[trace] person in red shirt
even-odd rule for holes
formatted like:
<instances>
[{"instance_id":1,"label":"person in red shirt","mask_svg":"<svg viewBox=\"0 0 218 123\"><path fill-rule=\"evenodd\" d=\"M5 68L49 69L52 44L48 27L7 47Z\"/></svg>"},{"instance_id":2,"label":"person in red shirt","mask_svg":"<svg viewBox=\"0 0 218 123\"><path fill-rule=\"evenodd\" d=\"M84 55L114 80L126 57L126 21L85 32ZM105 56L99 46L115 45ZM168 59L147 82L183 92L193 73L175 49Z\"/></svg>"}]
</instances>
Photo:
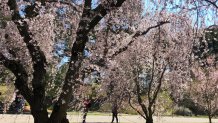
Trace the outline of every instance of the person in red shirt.
<instances>
[{"instance_id":1,"label":"person in red shirt","mask_svg":"<svg viewBox=\"0 0 218 123\"><path fill-rule=\"evenodd\" d=\"M91 106L91 100L89 99L84 99L83 103L84 107L83 112L83 122L81 123L86 123L86 118L88 111Z\"/></svg>"}]
</instances>

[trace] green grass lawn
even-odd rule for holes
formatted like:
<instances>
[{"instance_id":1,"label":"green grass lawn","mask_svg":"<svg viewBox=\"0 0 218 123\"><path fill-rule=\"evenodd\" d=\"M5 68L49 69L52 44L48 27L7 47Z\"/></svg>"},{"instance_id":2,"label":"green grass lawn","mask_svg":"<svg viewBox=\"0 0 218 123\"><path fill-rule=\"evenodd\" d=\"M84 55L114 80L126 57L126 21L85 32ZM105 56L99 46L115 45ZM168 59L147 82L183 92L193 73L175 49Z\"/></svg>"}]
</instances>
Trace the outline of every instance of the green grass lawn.
<instances>
[{"instance_id":1,"label":"green grass lawn","mask_svg":"<svg viewBox=\"0 0 218 123\"><path fill-rule=\"evenodd\" d=\"M103 116L108 116L113 114L109 112L99 112L93 111L89 111L88 114L89 115ZM68 115L79 115L80 114L81 116L82 112L72 111L71 112L67 112ZM131 115L129 114L125 114L121 113L122 116ZM118 113L118 115L119 115L119 114Z\"/></svg>"},{"instance_id":2,"label":"green grass lawn","mask_svg":"<svg viewBox=\"0 0 218 123\"><path fill-rule=\"evenodd\" d=\"M175 117L169 116L164 116L159 119L158 117L154 117L154 123L208 123L208 119L207 118L197 117L189 117L173 116ZM7 123L33 123L33 117L29 114L14 115L12 114L7 114L3 116L0 119L0 123L7 121ZM89 112L91 113L87 115L87 123L110 123L112 118L111 114L109 113L93 112ZM146 121L138 115L130 115L122 114L118 116L120 123L145 123ZM82 113L80 112L68 112L68 118L70 122L71 123L81 123L82 119ZM213 119L213 123L218 123L218 119Z\"/></svg>"},{"instance_id":3,"label":"green grass lawn","mask_svg":"<svg viewBox=\"0 0 218 123\"><path fill-rule=\"evenodd\" d=\"M177 116L173 115L175 116L162 116L160 122L158 122L157 117L154 117L154 123L208 123L208 117L206 116ZM87 118L90 121L91 121L90 119L95 118L100 119L96 121L98 122L88 122L86 123L102 123L102 119L106 118L107 120L108 121L103 123L106 123L110 123L111 117L111 113L95 112L89 112L87 116ZM121 121L120 123L143 123L147 122L145 120L141 118L138 120L139 119L135 117L139 117L141 116L133 115L123 114L119 114L118 118L122 120ZM74 115L79 116L80 114L80 119L81 121L82 112L68 112L68 115ZM218 123L218 119L213 119L214 122L212 123ZM77 122L70 122L73 123L79 123ZM134 121L137 120L136 122ZM105 116L107 117L104 117ZM127 122L128 121L130 122ZM134 122L131 122L132 121Z\"/></svg>"}]
</instances>

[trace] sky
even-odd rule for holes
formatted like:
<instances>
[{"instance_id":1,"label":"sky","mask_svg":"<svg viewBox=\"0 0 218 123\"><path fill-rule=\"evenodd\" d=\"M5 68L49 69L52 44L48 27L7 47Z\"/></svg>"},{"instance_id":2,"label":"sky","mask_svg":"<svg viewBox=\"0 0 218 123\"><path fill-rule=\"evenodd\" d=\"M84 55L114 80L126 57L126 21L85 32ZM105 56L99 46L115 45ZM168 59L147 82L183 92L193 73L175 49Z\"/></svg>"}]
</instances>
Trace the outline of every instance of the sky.
<instances>
[{"instance_id":1,"label":"sky","mask_svg":"<svg viewBox=\"0 0 218 123\"><path fill-rule=\"evenodd\" d=\"M200 12L199 17L201 16L205 18L201 20L198 20L198 25L201 26L199 25L203 22L205 25L207 27L211 25L218 24L218 9L215 9L215 7L211 6L210 9L207 9L203 8L199 10ZM163 4L157 4L159 3L157 2L161 0L153 0L155 2L151 2L151 0L142 0L144 3L144 15L147 12L151 13L157 10L160 11L164 8ZM164 9L170 13L177 13L181 11L182 10L175 6L178 6L185 5L185 0L174 0L173 6L172 4L167 4L166 9ZM195 9L193 10L188 12L193 21L193 26L196 23L197 19L197 10ZM196 7L193 4L189 4L188 8L191 8ZM196 5L201 5L198 3L196 3ZM218 2L217 3L218 5Z\"/></svg>"},{"instance_id":2,"label":"sky","mask_svg":"<svg viewBox=\"0 0 218 123\"><path fill-rule=\"evenodd\" d=\"M218 17L215 17L218 16L218 10L215 11L211 9L205 10L207 9L202 9L200 15L201 15L205 17L204 22L207 27L211 25L217 24L218 20ZM151 2L151 0L142 0L144 3L144 13L143 11L142 15L145 15L145 13L151 13L157 10L160 11L164 8L163 4L157 4L159 3L157 2L161 0L153 0L155 2ZM167 8L166 10L170 13L175 13L180 11L180 9L172 8L174 7L170 4L169 4L165 7ZM197 10L192 10L194 11L190 11L190 15L193 19L195 22L197 19ZM25 8L25 5L22 5L18 8L20 8L20 14L23 18L25 15L25 13L23 12ZM184 4L184 1L186 0L174 0L174 5L179 5ZM93 0L92 3L92 9L94 9L98 4L98 0ZM80 4L84 1L82 0L73 0L78 4ZM60 13L64 11L61 8ZM195 6L190 5L190 8ZM214 16L215 14L216 16ZM218 5L218 2L217 3Z\"/></svg>"}]
</instances>

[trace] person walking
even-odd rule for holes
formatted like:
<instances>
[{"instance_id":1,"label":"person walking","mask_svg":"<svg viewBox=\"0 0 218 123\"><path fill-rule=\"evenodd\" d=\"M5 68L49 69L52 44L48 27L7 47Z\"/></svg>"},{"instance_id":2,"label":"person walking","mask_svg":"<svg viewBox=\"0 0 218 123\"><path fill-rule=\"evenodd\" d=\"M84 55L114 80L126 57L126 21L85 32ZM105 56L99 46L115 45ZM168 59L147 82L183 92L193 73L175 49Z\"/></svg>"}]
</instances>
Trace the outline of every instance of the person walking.
<instances>
[{"instance_id":1,"label":"person walking","mask_svg":"<svg viewBox=\"0 0 218 123\"><path fill-rule=\"evenodd\" d=\"M83 119L82 123L86 123L86 117L90 107L91 107L91 100L89 99L84 99L83 106L84 104L83 115Z\"/></svg>"},{"instance_id":2,"label":"person walking","mask_svg":"<svg viewBox=\"0 0 218 123\"><path fill-rule=\"evenodd\" d=\"M114 119L116 119L116 123L118 123L118 107L116 102L114 102L112 106L112 122L111 123L115 122L114 121Z\"/></svg>"}]
</instances>

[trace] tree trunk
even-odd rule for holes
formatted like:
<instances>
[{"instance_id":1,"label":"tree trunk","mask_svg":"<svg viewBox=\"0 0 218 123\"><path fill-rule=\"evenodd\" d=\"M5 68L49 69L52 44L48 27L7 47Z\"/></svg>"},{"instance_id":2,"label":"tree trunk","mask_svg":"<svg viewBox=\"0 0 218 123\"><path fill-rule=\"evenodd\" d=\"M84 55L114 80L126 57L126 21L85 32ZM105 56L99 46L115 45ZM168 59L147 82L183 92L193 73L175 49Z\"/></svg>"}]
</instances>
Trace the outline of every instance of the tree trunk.
<instances>
[{"instance_id":1,"label":"tree trunk","mask_svg":"<svg viewBox=\"0 0 218 123\"><path fill-rule=\"evenodd\" d=\"M150 116L146 119L146 123L153 123L153 118L154 117Z\"/></svg>"},{"instance_id":2,"label":"tree trunk","mask_svg":"<svg viewBox=\"0 0 218 123\"><path fill-rule=\"evenodd\" d=\"M61 109L59 104L55 104L55 107L54 105L52 113L49 119L49 122L47 123L69 123L68 119L67 118L67 113L62 110L65 110L66 107L62 107Z\"/></svg>"},{"instance_id":3,"label":"tree trunk","mask_svg":"<svg viewBox=\"0 0 218 123\"><path fill-rule=\"evenodd\" d=\"M48 118L48 114L47 110L38 111L40 110L36 111L31 111L32 114L34 119L34 123L55 123L52 121L55 121L51 118ZM57 123L69 123L68 118L67 120L67 115L65 115L60 122Z\"/></svg>"},{"instance_id":4,"label":"tree trunk","mask_svg":"<svg viewBox=\"0 0 218 123\"><path fill-rule=\"evenodd\" d=\"M62 116L64 117L57 115L57 117L56 118L50 117L48 123L69 123L69 120L67 119L67 115ZM57 118L58 120L56 120ZM60 118L61 120L59 120ZM62 118L63 119L61 119L61 118Z\"/></svg>"},{"instance_id":5,"label":"tree trunk","mask_svg":"<svg viewBox=\"0 0 218 123\"><path fill-rule=\"evenodd\" d=\"M212 123L212 116L209 114L208 113L209 123Z\"/></svg>"},{"instance_id":6,"label":"tree trunk","mask_svg":"<svg viewBox=\"0 0 218 123\"><path fill-rule=\"evenodd\" d=\"M66 115L62 118L61 123L69 123L69 120L67 119L67 115Z\"/></svg>"},{"instance_id":7,"label":"tree trunk","mask_svg":"<svg viewBox=\"0 0 218 123\"><path fill-rule=\"evenodd\" d=\"M47 110L43 109L44 110L39 111L41 110L34 110L36 111L32 110L34 111L31 110L32 116L33 114L34 122L35 123L47 123L48 121L48 114Z\"/></svg>"}]
</instances>

